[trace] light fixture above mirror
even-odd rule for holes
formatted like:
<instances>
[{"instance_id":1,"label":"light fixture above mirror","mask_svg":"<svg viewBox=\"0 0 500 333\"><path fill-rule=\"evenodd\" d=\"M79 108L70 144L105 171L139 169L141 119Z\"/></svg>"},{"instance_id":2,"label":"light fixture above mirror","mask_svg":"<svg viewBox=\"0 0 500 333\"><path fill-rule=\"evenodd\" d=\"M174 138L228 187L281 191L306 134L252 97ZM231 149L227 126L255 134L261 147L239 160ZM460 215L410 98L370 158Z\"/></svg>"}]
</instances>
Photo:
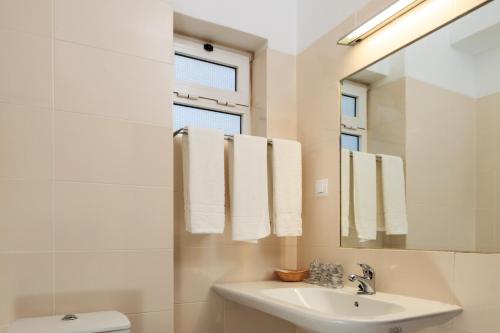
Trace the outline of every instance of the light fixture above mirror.
<instances>
[{"instance_id":1,"label":"light fixture above mirror","mask_svg":"<svg viewBox=\"0 0 500 333\"><path fill-rule=\"evenodd\" d=\"M426 0L396 0L396 1L376 15L349 33L338 40L339 45L353 46L383 27L421 3Z\"/></svg>"}]
</instances>

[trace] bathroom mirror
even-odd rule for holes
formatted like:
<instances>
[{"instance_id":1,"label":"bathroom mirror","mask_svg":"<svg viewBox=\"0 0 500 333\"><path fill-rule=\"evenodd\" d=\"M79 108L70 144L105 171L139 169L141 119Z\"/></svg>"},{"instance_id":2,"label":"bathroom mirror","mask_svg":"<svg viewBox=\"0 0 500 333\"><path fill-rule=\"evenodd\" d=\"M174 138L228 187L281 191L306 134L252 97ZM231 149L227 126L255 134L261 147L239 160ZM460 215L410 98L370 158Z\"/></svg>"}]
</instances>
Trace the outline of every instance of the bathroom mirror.
<instances>
[{"instance_id":1,"label":"bathroom mirror","mask_svg":"<svg viewBox=\"0 0 500 333\"><path fill-rule=\"evenodd\" d=\"M342 234L341 243L343 247L412 249L478 252L500 252L500 1L493 1L366 68L351 75L342 81L341 116L342 175ZM363 228L371 228L375 237L367 236ZM402 185L406 200L402 200L398 192ZM397 172L399 164L403 172Z\"/></svg>"}]
</instances>

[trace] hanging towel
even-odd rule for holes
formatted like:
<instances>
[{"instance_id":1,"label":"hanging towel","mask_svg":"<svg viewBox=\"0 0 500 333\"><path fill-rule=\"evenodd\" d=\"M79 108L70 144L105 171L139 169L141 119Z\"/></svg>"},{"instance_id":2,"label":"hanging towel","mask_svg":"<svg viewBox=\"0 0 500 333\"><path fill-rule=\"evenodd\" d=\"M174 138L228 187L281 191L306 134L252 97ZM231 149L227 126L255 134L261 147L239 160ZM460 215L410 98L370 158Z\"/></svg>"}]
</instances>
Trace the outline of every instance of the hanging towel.
<instances>
[{"instance_id":1,"label":"hanging towel","mask_svg":"<svg viewBox=\"0 0 500 333\"><path fill-rule=\"evenodd\" d=\"M379 155L382 160L382 186L385 227L386 234L391 235L406 235L408 232L408 228L406 208L405 189L405 181L403 164L403 160L397 156Z\"/></svg>"},{"instance_id":2,"label":"hanging towel","mask_svg":"<svg viewBox=\"0 0 500 333\"><path fill-rule=\"evenodd\" d=\"M289 140L273 139L272 154L273 203L273 231L278 237L293 236L302 236L302 220L301 216L302 206L302 191L301 146L299 142Z\"/></svg>"},{"instance_id":3,"label":"hanging towel","mask_svg":"<svg viewBox=\"0 0 500 333\"><path fill-rule=\"evenodd\" d=\"M350 173L351 165L350 150L342 149L341 152L341 233L343 237L349 236L349 221L350 199Z\"/></svg>"},{"instance_id":4,"label":"hanging towel","mask_svg":"<svg viewBox=\"0 0 500 333\"><path fill-rule=\"evenodd\" d=\"M224 188L224 134L220 131L209 129L188 127L188 134L182 136L183 158L184 204L186 231L197 234L219 234L224 232L225 211Z\"/></svg>"},{"instance_id":5,"label":"hanging towel","mask_svg":"<svg viewBox=\"0 0 500 333\"><path fill-rule=\"evenodd\" d=\"M353 152L353 189L354 211L354 216L355 224L359 238L364 241L371 240L375 240L377 235L376 210L376 156L372 154L357 152Z\"/></svg>"},{"instance_id":6,"label":"hanging towel","mask_svg":"<svg viewBox=\"0 0 500 333\"><path fill-rule=\"evenodd\" d=\"M259 239L266 237L270 234L270 226L268 192L267 155L267 138L243 135L235 135L231 143L230 141L228 152L228 161L230 185L230 199L232 226L232 239L238 241L244 241L255 242Z\"/></svg>"}]
</instances>

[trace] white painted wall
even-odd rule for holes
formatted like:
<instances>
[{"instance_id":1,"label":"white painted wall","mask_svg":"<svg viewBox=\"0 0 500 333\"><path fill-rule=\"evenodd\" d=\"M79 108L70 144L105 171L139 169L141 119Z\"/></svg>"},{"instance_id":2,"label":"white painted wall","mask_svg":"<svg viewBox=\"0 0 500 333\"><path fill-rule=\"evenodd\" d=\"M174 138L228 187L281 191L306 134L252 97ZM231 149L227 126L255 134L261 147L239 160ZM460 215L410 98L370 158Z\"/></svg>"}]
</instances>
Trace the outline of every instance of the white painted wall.
<instances>
[{"instance_id":1,"label":"white painted wall","mask_svg":"<svg viewBox=\"0 0 500 333\"><path fill-rule=\"evenodd\" d=\"M477 91L476 87L475 60L473 56L453 48L450 44L450 27L446 27L411 45L405 49L405 75L412 78L472 97L476 97Z\"/></svg>"},{"instance_id":2,"label":"white painted wall","mask_svg":"<svg viewBox=\"0 0 500 333\"><path fill-rule=\"evenodd\" d=\"M500 45L500 1L493 1L482 8L465 16L459 20L460 24L454 24L451 30L451 43L457 48L475 54L477 54Z\"/></svg>"},{"instance_id":3,"label":"white painted wall","mask_svg":"<svg viewBox=\"0 0 500 333\"><path fill-rule=\"evenodd\" d=\"M206 21L259 36L268 40L268 46L273 49L295 55L297 48L297 0L169 0L173 6L174 11Z\"/></svg>"},{"instance_id":4,"label":"white painted wall","mask_svg":"<svg viewBox=\"0 0 500 333\"><path fill-rule=\"evenodd\" d=\"M489 95L500 92L500 47L497 47L477 56L476 66L476 70L477 92L478 97L488 96Z\"/></svg>"},{"instance_id":5,"label":"white painted wall","mask_svg":"<svg viewBox=\"0 0 500 333\"><path fill-rule=\"evenodd\" d=\"M348 1L342 0L169 0L176 12L199 19L238 30L264 38L268 40L268 46L273 49L290 54L296 54L302 51L369 1L370 0L352 0Z\"/></svg>"},{"instance_id":6,"label":"white painted wall","mask_svg":"<svg viewBox=\"0 0 500 333\"><path fill-rule=\"evenodd\" d=\"M298 53L304 50L315 41L339 24L366 4L371 0L298 0L298 25L297 48Z\"/></svg>"}]
</instances>

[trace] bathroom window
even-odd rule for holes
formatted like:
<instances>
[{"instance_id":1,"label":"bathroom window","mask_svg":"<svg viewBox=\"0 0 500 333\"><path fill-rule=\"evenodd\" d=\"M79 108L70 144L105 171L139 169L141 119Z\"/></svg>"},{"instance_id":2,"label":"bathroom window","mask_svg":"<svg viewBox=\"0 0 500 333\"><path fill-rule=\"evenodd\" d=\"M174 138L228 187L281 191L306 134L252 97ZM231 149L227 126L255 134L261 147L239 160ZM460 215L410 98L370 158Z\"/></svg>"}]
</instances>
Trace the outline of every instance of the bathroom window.
<instances>
[{"instance_id":1,"label":"bathroom window","mask_svg":"<svg viewBox=\"0 0 500 333\"><path fill-rule=\"evenodd\" d=\"M346 149L358 151L366 151L367 145L367 89L365 85L350 81L343 81L342 85L341 106L341 122L342 126L341 141L341 146Z\"/></svg>"},{"instance_id":2,"label":"bathroom window","mask_svg":"<svg viewBox=\"0 0 500 333\"><path fill-rule=\"evenodd\" d=\"M242 128L241 115L229 113L220 112L208 109L200 108L179 104L174 104L173 108L174 130L176 130L187 126L206 127L217 129L222 131L226 134L240 134Z\"/></svg>"},{"instance_id":3,"label":"bathroom window","mask_svg":"<svg viewBox=\"0 0 500 333\"><path fill-rule=\"evenodd\" d=\"M174 124L174 130L190 125L200 127L215 128L223 130L225 134L248 133L249 129L250 63L250 54L240 51L205 43L205 42L176 35L174 39L174 53L175 69L173 118Z\"/></svg>"},{"instance_id":4,"label":"bathroom window","mask_svg":"<svg viewBox=\"0 0 500 333\"><path fill-rule=\"evenodd\" d=\"M356 117L357 111L356 109L357 105L357 97L344 94L342 94L342 114L348 117Z\"/></svg>"},{"instance_id":5,"label":"bathroom window","mask_svg":"<svg viewBox=\"0 0 500 333\"><path fill-rule=\"evenodd\" d=\"M355 135L348 134L342 133L341 136L341 147L352 151L360 151L360 137Z\"/></svg>"},{"instance_id":6,"label":"bathroom window","mask_svg":"<svg viewBox=\"0 0 500 333\"><path fill-rule=\"evenodd\" d=\"M216 89L220 89L232 91L237 91L236 78L237 80L237 69L233 67L219 64L204 60L197 59L192 57L180 54L175 54L175 79L179 81L183 81L187 83L197 84Z\"/></svg>"}]
</instances>

